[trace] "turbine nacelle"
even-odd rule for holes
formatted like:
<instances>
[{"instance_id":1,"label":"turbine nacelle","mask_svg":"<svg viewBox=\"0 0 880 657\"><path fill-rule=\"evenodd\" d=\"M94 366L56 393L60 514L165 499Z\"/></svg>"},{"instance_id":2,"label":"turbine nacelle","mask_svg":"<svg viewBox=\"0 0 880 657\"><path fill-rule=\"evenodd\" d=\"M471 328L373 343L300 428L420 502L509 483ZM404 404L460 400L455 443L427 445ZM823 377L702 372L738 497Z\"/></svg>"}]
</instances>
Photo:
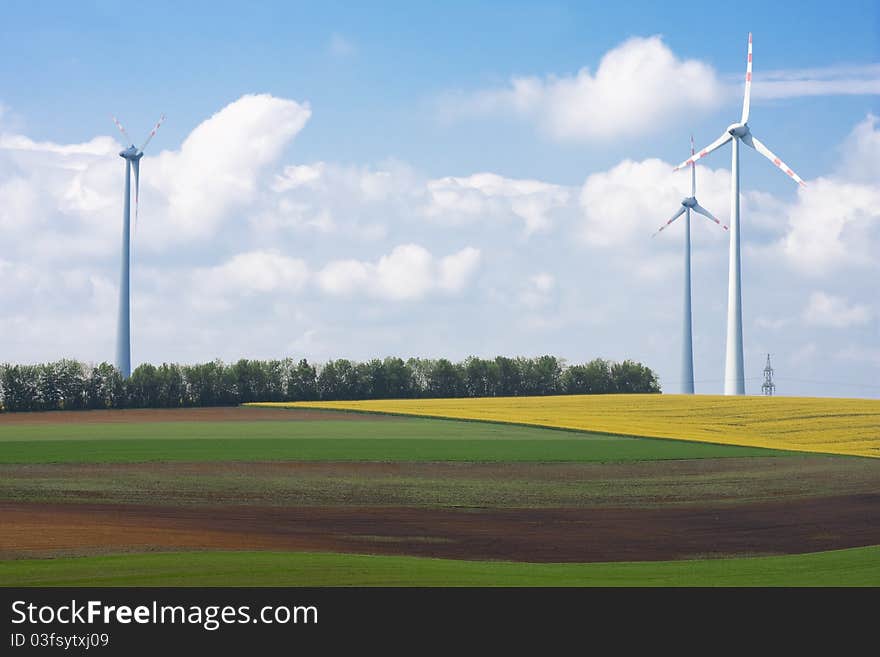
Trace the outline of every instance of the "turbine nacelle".
<instances>
[{"instance_id":1,"label":"turbine nacelle","mask_svg":"<svg viewBox=\"0 0 880 657\"><path fill-rule=\"evenodd\" d=\"M120 156L126 159L135 161L140 159L143 155L143 152L135 147L136 146L132 145L127 148L119 152L119 156Z\"/></svg>"},{"instance_id":2,"label":"turbine nacelle","mask_svg":"<svg viewBox=\"0 0 880 657\"><path fill-rule=\"evenodd\" d=\"M696 207L698 203L695 197L691 196L692 197L686 197L681 201L681 205L689 209Z\"/></svg>"},{"instance_id":3,"label":"turbine nacelle","mask_svg":"<svg viewBox=\"0 0 880 657\"><path fill-rule=\"evenodd\" d=\"M733 137L742 138L747 135L750 131L747 123L743 122L738 122L730 125L725 131Z\"/></svg>"}]
</instances>

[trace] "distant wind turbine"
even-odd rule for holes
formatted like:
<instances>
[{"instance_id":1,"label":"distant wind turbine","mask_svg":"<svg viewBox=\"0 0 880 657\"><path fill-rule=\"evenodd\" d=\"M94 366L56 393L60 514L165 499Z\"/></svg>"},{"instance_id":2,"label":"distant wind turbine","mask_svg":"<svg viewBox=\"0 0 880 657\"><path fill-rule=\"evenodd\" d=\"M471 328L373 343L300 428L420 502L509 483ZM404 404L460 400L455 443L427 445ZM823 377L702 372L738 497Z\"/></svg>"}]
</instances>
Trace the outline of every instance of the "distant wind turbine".
<instances>
[{"instance_id":1,"label":"distant wind turbine","mask_svg":"<svg viewBox=\"0 0 880 657\"><path fill-rule=\"evenodd\" d=\"M731 229L729 255L728 309L724 395L745 395L743 352L741 274L741 245L739 191L740 184L739 157L739 141L759 152L790 177L803 186L804 182L796 173L751 133L748 125L752 71L752 36L749 32L747 69L741 122L731 124L718 139L674 168L678 170L691 164L732 140L731 202Z\"/></svg>"},{"instance_id":2,"label":"distant wind turbine","mask_svg":"<svg viewBox=\"0 0 880 657\"><path fill-rule=\"evenodd\" d=\"M729 229L698 203L695 194L695 165L692 161L691 165L692 195L683 199L678 210L652 237L657 235L684 214L685 218L684 285L683 326L681 383L681 393L686 394L693 394L695 390L694 385L694 377L692 331L691 294L691 249L690 222L691 210L720 225L725 231ZM694 142L691 136L691 153L694 154Z\"/></svg>"},{"instance_id":3,"label":"distant wind turbine","mask_svg":"<svg viewBox=\"0 0 880 657\"><path fill-rule=\"evenodd\" d=\"M139 189L139 164L144 149L154 137L165 118L163 114L141 147L137 148L122 125L115 117L110 117L130 145L118 154L125 159L125 190L123 219L122 252L116 360L116 366L124 378L128 378L131 373L130 308L130 220L131 172L133 168L135 181L135 228L137 224Z\"/></svg>"}]
</instances>

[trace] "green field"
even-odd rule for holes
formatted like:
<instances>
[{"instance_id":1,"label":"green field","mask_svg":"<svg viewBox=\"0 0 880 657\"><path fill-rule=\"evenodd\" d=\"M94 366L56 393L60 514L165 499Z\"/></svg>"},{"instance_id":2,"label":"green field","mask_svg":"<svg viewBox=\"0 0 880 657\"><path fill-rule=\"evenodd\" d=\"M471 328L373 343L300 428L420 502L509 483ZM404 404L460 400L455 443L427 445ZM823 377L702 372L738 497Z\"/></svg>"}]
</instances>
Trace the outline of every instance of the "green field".
<instances>
[{"instance_id":1,"label":"green field","mask_svg":"<svg viewBox=\"0 0 880 657\"><path fill-rule=\"evenodd\" d=\"M880 547L863 548L787 556L639 563L542 564L502 562L478 562L424 558L315 553L246 552L202 552L142 554L44 560L0 561L0 581L10 586L442 586L880 586Z\"/></svg>"},{"instance_id":2,"label":"green field","mask_svg":"<svg viewBox=\"0 0 880 657\"><path fill-rule=\"evenodd\" d=\"M290 409L270 418L248 419L233 409L231 419L205 418L200 421L134 421L123 412L94 421L55 420L0 424L0 580L3 586L701 586L880 585L880 546L834 550L878 541L846 538L870 526L871 503L880 487L880 463L871 459L798 453L759 448L468 421L327 414L322 420ZM738 538L721 546L719 531ZM659 546L672 543L676 548L657 557ZM781 556L806 549L831 551ZM608 552L587 547L614 544ZM696 544L678 539L699 536Z\"/></svg>"},{"instance_id":3,"label":"green field","mask_svg":"<svg viewBox=\"0 0 880 657\"><path fill-rule=\"evenodd\" d=\"M757 448L618 436L482 423L414 419L372 420L360 422L338 421L178 422L144 423L71 424L0 426L0 463L114 463L156 461L222 461L257 460L543 462L604 462L786 455L790 453Z\"/></svg>"},{"instance_id":4,"label":"green field","mask_svg":"<svg viewBox=\"0 0 880 657\"><path fill-rule=\"evenodd\" d=\"M355 505L445 508L534 508L646 507L712 503L726 505L755 501L855 494L880 487L880 469L871 460L804 455L793 458L757 457L675 461L653 461L609 463L525 463L411 462L353 464L347 468L321 461L301 467L283 462L151 462L124 464L0 464L0 499L29 502L101 503L107 501L126 504L150 503L174 506L200 505L221 499L224 506L254 504L284 507Z\"/></svg>"}]
</instances>

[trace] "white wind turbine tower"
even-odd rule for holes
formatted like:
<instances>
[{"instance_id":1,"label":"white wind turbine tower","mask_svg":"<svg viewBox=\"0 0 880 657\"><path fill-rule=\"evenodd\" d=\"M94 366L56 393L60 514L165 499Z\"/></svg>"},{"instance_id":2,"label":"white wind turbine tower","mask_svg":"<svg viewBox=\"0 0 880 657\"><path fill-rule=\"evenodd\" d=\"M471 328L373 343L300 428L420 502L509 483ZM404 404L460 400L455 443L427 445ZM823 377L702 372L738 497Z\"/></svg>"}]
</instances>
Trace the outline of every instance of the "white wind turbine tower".
<instances>
[{"instance_id":1,"label":"white wind turbine tower","mask_svg":"<svg viewBox=\"0 0 880 657\"><path fill-rule=\"evenodd\" d=\"M684 283L683 326L681 383L681 390L683 394L693 394L695 390L694 379L691 298L691 241L690 226L691 210L720 225L725 231L729 229L698 203L695 194L695 164L691 162L691 196L683 199L678 210L652 237L657 235L684 214L685 218ZM691 136L691 153L694 154L694 142Z\"/></svg>"},{"instance_id":2,"label":"white wind turbine tower","mask_svg":"<svg viewBox=\"0 0 880 657\"><path fill-rule=\"evenodd\" d=\"M721 137L677 166L675 171L693 163L728 142L732 141L731 202L731 222L729 260L728 308L724 395L745 395L743 351L741 278L741 244L739 198L739 141L756 150L772 162L776 166L801 185L805 182L760 141L751 134L748 124L752 75L752 36L749 32L747 69L741 121L730 125Z\"/></svg>"},{"instance_id":3,"label":"white wind turbine tower","mask_svg":"<svg viewBox=\"0 0 880 657\"><path fill-rule=\"evenodd\" d=\"M118 154L125 159L125 191L123 217L122 252L116 360L116 366L124 378L128 378L131 373L130 308L130 220L131 172L133 168L135 181L135 228L137 224L139 188L139 164L144 149L155 135L165 118L164 113L141 147L136 148L122 125L116 118L111 118L130 145Z\"/></svg>"}]
</instances>

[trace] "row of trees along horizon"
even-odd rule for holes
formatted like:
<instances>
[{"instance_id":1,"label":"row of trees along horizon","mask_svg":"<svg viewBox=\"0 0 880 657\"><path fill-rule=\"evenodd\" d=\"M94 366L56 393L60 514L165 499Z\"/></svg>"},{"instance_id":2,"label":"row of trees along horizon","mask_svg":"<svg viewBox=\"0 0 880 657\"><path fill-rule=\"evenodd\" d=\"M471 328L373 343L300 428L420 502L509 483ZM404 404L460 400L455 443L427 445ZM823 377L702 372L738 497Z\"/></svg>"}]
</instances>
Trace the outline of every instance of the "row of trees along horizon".
<instances>
[{"instance_id":1,"label":"row of trees along horizon","mask_svg":"<svg viewBox=\"0 0 880 657\"><path fill-rule=\"evenodd\" d=\"M533 358L470 358L457 363L444 359L401 358L390 357L362 362L339 359L316 365L304 360L242 360L228 364L220 360L194 365L164 364L157 366L142 363L126 380L111 363L93 365L67 359L38 365L0 364L0 407L5 412L121 408L162 408L235 405L248 402L418 398L481 397L571 394L660 393L657 375L643 364L629 360L618 362L596 359L584 364L567 365L563 359L547 355Z\"/></svg>"}]
</instances>

